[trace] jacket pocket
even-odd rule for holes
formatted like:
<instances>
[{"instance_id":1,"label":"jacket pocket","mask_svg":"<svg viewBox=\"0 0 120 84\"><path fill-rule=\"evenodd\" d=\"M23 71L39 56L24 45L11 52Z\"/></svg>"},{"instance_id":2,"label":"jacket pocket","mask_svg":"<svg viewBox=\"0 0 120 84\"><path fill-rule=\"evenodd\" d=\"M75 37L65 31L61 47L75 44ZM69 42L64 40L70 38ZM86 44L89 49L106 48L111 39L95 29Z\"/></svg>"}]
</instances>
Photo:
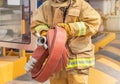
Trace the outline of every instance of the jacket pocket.
<instances>
[{"instance_id":1,"label":"jacket pocket","mask_svg":"<svg viewBox=\"0 0 120 84\"><path fill-rule=\"evenodd\" d=\"M93 51L93 46L91 42L91 37L74 37L76 38L72 38L69 42L68 47L69 45L69 49L71 53L77 55L75 54L80 54L81 52L81 54L86 52L90 52Z\"/></svg>"}]
</instances>

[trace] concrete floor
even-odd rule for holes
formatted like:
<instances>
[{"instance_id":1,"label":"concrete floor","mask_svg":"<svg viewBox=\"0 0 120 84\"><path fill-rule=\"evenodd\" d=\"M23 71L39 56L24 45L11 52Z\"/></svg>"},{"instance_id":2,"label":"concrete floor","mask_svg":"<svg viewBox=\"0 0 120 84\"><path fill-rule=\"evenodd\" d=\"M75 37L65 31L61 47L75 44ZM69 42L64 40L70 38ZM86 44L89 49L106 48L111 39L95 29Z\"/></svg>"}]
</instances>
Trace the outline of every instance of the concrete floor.
<instances>
[{"instance_id":1,"label":"concrete floor","mask_svg":"<svg viewBox=\"0 0 120 84\"><path fill-rule=\"evenodd\" d=\"M50 84L48 79L46 82L42 83L36 81L31 78L30 73L28 73L24 75L19 77L18 78L7 83L8 84Z\"/></svg>"}]
</instances>

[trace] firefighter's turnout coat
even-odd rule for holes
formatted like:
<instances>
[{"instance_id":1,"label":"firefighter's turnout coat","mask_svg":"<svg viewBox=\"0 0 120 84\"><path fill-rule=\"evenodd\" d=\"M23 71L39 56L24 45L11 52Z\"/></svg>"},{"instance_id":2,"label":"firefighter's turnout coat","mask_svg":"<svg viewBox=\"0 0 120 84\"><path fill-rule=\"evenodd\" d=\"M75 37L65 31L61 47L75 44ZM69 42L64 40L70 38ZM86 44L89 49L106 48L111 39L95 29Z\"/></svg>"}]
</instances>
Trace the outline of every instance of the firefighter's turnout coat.
<instances>
[{"instance_id":1,"label":"firefighter's turnout coat","mask_svg":"<svg viewBox=\"0 0 120 84\"><path fill-rule=\"evenodd\" d=\"M71 34L70 38L68 38L67 43L67 44L69 51L69 61L67 66L66 69L82 69L88 67L93 66L95 62L94 53L94 47L91 40L91 36L95 34L98 30L99 26L101 22L101 19L99 15L86 1L82 0L69 0L65 2L61 3L55 3L54 0L48 0L44 2L33 15L32 18L31 31L33 34L37 31L36 30L35 28L41 25L42 25L41 29L44 29L44 25L46 25L51 28L58 24L59 23L63 23L63 22L68 24L70 28ZM65 13L65 8L67 8L67 11L65 15L64 11Z\"/></svg>"}]
</instances>

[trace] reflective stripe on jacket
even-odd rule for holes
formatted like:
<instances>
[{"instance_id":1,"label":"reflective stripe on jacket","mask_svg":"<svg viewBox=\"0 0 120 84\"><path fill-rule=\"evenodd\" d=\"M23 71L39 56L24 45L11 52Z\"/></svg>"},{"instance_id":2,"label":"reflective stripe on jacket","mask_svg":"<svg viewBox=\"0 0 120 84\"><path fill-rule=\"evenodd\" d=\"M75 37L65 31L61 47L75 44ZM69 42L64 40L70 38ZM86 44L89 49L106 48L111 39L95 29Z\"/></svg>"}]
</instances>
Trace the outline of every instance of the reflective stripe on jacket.
<instances>
[{"instance_id":1,"label":"reflective stripe on jacket","mask_svg":"<svg viewBox=\"0 0 120 84\"><path fill-rule=\"evenodd\" d=\"M93 66L95 63L95 58L79 58L77 59L70 59L66 68L70 69L71 68L84 67Z\"/></svg>"}]
</instances>

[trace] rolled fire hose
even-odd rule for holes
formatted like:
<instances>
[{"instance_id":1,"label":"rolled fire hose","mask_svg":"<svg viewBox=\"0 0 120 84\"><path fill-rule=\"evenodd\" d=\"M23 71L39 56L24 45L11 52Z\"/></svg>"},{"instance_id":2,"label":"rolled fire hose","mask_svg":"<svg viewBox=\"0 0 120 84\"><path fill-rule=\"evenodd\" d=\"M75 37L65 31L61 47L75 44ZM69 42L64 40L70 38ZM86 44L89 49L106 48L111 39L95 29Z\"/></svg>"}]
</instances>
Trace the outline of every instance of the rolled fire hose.
<instances>
[{"instance_id":1,"label":"rolled fire hose","mask_svg":"<svg viewBox=\"0 0 120 84\"><path fill-rule=\"evenodd\" d=\"M66 41L66 32L63 28L57 27L54 28L56 29L50 29L47 34L47 39L48 49L44 48L44 46L38 46L33 53L31 58L30 58L32 61L33 62L29 61L29 63L34 66L28 66L32 69L30 71L32 75L32 78L40 82L44 82L45 81L54 73L61 71L61 68L62 70L65 66L66 67L68 60L68 54L67 49L65 45Z\"/></svg>"}]
</instances>

